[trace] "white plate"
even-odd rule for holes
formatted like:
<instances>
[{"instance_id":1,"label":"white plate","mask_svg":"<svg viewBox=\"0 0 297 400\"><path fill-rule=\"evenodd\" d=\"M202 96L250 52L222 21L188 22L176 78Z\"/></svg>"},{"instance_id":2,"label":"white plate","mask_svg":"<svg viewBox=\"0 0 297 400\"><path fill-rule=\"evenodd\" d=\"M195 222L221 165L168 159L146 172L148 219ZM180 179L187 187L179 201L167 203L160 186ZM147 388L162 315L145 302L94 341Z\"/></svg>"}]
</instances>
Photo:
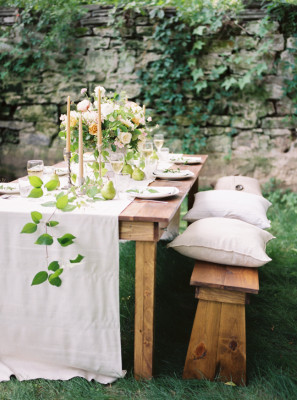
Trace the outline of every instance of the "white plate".
<instances>
[{"instance_id":1,"label":"white plate","mask_svg":"<svg viewBox=\"0 0 297 400\"><path fill-rule=\"evenodd\" d=\"M179 190L175 187L145 187L143 188L137 188L133 189L133 188L126 191L126 193L132 196L137 198L148 199L156 199L174 196L175 195L179 193Z\"/></svg>"},{"instance_id":2,"label":"white plate","mask_svg":"<svg viewBox=\"0 0 297 400\"><path fill-rule=\"evenodd\" d=\"M190 157L188 156L176 157L173 155L172 157L168 157L170 158L168 159L176 164L186 164L190 165L194 164L198 164L202 162L202 158L200 157Z\"/></svg>"},{"instance_id":3,"label":"white plate","mask_svg":"<svg viewBox=\"0 0 297 400\"><path fill-rule=\"evenodd\" d=\"M172 169L172 168L168 170L157 170L152 174L157 178L171 180L180 180L189 178L194 176L194 174L192 171L188 170L180 170Z\"/></svg>"},{"instance_id":4,"label":"white plate","mask_svg":"<svg viewBox=\"0 0 297 400\"><path fill-rule=\"evenodd\" d=\"M55 172L58 176L62 176L67 174L68 172L68 168L57 168L56 167Z\"/></svg>"},{"instance_id":5,"label":"white plate","mask_svg":"<svg viewBox=\"0 0 297 400\"><path fill-rule=\"evenodd\" d=\"M18 184L14 183L0 183L0 194L16 194L20 193Z\"/></svg>"}]
</instances>

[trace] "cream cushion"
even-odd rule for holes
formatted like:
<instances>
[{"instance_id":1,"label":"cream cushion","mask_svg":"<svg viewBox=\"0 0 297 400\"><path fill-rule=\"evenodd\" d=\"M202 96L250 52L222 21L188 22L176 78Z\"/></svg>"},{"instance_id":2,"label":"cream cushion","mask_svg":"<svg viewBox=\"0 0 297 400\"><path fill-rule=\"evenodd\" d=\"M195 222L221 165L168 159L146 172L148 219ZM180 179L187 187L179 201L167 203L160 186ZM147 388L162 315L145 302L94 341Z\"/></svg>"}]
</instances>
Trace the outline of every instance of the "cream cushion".
<instances>
[{"instance_id":1,"label":"cream cushion","mask_svg":"<svg viewBox=\"0 0 297 400\"><path fill-rule=\"evenodd\" d=\"M260 185L258 180L254 178L243 176L227 176L219 179L215 187L215 190L234 190L244 192L251 193L262 196Z\"/></svg>"},{"instance_id":2,"label":"cream cushion","mask_svg":"<svg viewBox=\"0 0 297 400\"><path fill-rule=\"evenodd\" d=\"M267 209L272 205L268 200L261 196L244 192L240 192L231 190L208 190L210 191L199 192L195 194L195 198L194 205L184 217L185 220L191 222L201 219L211 217L221 217L239 219L254 225L262 229L269 228L270 226L270 222L266 216Z\"/></svg>"},{"instance_id":3,"label":"cream cushion","mask_svg":"<svg viewBox=\"0 0 297 400\"><path fill-rule=\"evenodd\" d=\"M216 263L234 266L253 267L259 267L272 260L265 254L266 244L269 240L274 238L270 233L240 220L223 218L207 218L197 221L192 224L180 235L167 245L185 256L196 259Z\"/></svg>"}]
</instances>

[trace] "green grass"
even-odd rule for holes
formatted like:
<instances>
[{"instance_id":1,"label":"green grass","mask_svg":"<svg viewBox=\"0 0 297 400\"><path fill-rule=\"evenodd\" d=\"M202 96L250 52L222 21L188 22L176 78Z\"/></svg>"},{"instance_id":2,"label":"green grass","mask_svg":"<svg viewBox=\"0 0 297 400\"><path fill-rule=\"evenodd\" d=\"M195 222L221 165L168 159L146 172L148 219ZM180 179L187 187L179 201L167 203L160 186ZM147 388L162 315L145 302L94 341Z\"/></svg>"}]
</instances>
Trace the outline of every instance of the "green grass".
<instances>
[{"instance_id":1,"label":"green grass","mask_svg":"<svg viewBox=\"0 0 297 400\"><path fill-rule=\"evenodd\" d=\"M127 376L111 385L105 386L79 378L75 378L65 382L41 380L19 382L13 378L8 382L0 383L0 400L32 400L36 399L53 400L129 399L162 400L176 399L187 400L195 399L204 400L295 400L297 396L297 231L297 215L295 211L297 203L297 194L275 190L269 197L275 205L269 210L269 217L272 221L271 231L277 238L268 244L267 251L273 261L260 269L260 295L251 296L251 302L247 309L247 363L248 383L247 387L231 387L219 382L197 381L183 381L181 377L188 343L197 302L194 298L194 289L188 285L194 262L167 248L165 243L158 243L157 283L156 292L156 309L155 378L150 381L135 381L132 374L133 369L134 269L134 242L121 243L120 265L120 290L123 366L127 371Z\"/></svg>"}]
</instances>

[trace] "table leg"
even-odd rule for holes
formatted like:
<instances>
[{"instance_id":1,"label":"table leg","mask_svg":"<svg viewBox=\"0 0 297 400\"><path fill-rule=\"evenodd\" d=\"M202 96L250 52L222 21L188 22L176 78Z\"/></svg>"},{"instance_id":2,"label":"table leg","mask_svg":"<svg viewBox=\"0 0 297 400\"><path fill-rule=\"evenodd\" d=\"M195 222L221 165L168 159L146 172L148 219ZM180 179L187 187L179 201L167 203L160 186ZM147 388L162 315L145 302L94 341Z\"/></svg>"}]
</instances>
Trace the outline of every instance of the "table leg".
<instances>
[{"instance_id":1,"label":"table leg","mask_svg":"<svg viewBox=\"0 0 297 400\"><path fill-rule=\"evenodd\" d=\"M154 343L154 311L155 289L156 256L157 242L141 241L136 241L135 282L135 326L134 349L134 375L137 380L143 378L148 379L152 378L153 355Z\"/></svg>"},{"instance_id":2,"label":"table leg","mask_svg":"<svg viewBox=\"0 0 297 400\"><path fill-rule=\"evenodd\" d=\"M198 192L199 184L199 179L197 176L197 179L195 181L188 194L188 210L190 210L193 206L195 198L194 195Z\"/></svg>"}]
</instances>

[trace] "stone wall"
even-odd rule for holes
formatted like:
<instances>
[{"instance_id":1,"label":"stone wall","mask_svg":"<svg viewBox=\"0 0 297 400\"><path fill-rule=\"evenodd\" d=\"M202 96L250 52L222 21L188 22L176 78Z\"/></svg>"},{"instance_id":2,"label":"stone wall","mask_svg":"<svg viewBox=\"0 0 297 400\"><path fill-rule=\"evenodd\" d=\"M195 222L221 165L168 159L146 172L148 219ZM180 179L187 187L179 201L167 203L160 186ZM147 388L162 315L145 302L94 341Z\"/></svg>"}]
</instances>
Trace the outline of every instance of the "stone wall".
<instances>
[{"instance_id":1,"label":"stone wall","mask_svg":"<svg viewBox=\"0 0 297 400\"><path fill-rule=\"evenodd\" d=\"M7 178L24 174L26 161L33 158L41 158L48 164L61 160L64 143L58 138L59 126L59 115L65 111L66 98L69 94L74 102L79 101L81 88L87 87L90 93L99 84L110 90L125 90L130 98L141 102L142 90L136 72L162 56L162 47L151 38L156 22L150 20L146 15L130 14L125 27L120 29L120 38L108 24L110 7L105 8L93 5L88 8L88 12L81 21L81 26L86 28L85 34L77 39L80 45L83 71L70 81L60 73L60 66L64 61L63 56L59 55L40 74L36 82L29 77L7 82L1 89L0 100L1 104L0 117L0 178ZM204 151L210 155L202 179L202 185L213 184L219 176L230 174L243 174L256 177L262 182L268 181L270 177L276 177L283 181L285 185L297 190L296 168L297 164L297 152L296 129L290 118L294 112L294 105L290 99L283 95L284 81L293 72L288 69L284 72L280 64L292 61L292 52L296 48L296 38L284 38L280 28L275 21L268 36L260 42L269 41L270 51L265 57L269 67L269 71L262 83L262 88L266 93L266 101L246 96L229 102L220 115L213 115L200 129L206 139L206 147ZM259 27L259 22L264 13L256 7L248 10L241 17L241 24L244 29L232 41L215 40L209 49L209 53L200 61L207 68L211 69L223 54L231 54L235 42L239 46L241 56L255 56L259 40L255 35ZM14 10L1 8L0 13L0 27L6 28L13 23L16 14ZM235 77L241 75L252 66L244 61L231 67ZM13 46L13 41L0 38L0 52ZM186 116L180 120L181 132L190 124ZM181 143L182 138L176 138L176 151ZM167 15L174 13L174 9L167 8Z\"/></svg>"}]
</instances>

